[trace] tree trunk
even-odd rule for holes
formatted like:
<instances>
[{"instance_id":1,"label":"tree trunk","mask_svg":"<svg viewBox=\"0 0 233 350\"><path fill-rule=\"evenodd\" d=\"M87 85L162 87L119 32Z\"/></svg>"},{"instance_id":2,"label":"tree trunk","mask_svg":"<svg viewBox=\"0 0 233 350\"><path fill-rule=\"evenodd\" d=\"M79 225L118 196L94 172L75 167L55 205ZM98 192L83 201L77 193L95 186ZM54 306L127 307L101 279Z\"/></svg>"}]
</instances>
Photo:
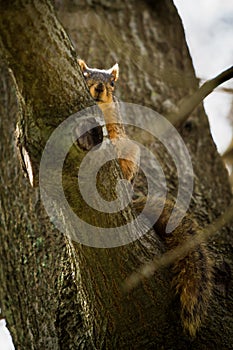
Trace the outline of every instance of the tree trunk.
<instances>
[{"instance_id":1,"label":"tree trunk","mask_svg":"<svg viewBox=\"0 0 233 350\"><path fill-rule=\"evenodd\" d=\"M54 193L48 201L55 215L62 217L65 230L64 235L56 230L49 220L38 197L38 189L32 189L22 176L15 154L13 143L13 134L16 118L16 100L12 90L12 81L2 64L1 73L1 132L2 136L1 151L2 164L1 173L1 257L2 263L0 292L2 305L12 332L17 349L76 349L155 348L202 349L231 348L233 337L232 329L230 272L232 264L232 241L229 227L225 229L209 243L213 254L215 271L215 285L207 320L194 340L183 334L180 322L180 305L170 285L171 273L168 268L159 269L151 279L145 280L130 293L123 293L122 284L125 278L147 261L164 253L164 246L152 230L130 244L114 248L99 249L82 245L69 239L74 236L75 227L59 200L59 193ZM182 26L172 2L168 0L152 3L148 1L136 4L132 1L117 1L112 4L102 1L97 4L84 1L77 6L69 1L58 4L58 16L70 35L79 56L86 60L91 67L110 68L117 60L120 65L120 77L117 91L120 99L150 107L164 114L168 114L183 96L195 90L198 85L186 45ZM2 0L0 8L0 32L4 58L13 72L19 107L17 142L24 168L34 186L38 185L40 160L45 145L53 130L70 115L94 104L87 90L76 60L75 52L65 32L56 18L50 4L45 1L38 2L15 1L9 6ZM226 172L212 140L204 110L200 106L179 129L191 155L195 174L195 183L191 209L200 224L205 226L221 214L230 203L231 196ZM67 198L74 212L88 222L91 217L97 231L100 225L116 227L116 235L119 226L132 219L131 207L115 215L98 214L84 202L77 187L77 167L87 153L76 147L72 147L64 163L63 182ZM119 175L119 168L116 163L111 163L99 172L99 187L103 195L111 199L116 197L115 185ZM176 171L160 145L147 139L146 146L151 148L163 162L170 193L175 195L177 190ZM49 164L47 178L51 189L58 174L56 164ZM138 222L128 234L139 237L145 228ZM111 190L105 188L101 183L109 185ZM97 111L93 116L100 118Z\"/></svg>"}]
</instances>

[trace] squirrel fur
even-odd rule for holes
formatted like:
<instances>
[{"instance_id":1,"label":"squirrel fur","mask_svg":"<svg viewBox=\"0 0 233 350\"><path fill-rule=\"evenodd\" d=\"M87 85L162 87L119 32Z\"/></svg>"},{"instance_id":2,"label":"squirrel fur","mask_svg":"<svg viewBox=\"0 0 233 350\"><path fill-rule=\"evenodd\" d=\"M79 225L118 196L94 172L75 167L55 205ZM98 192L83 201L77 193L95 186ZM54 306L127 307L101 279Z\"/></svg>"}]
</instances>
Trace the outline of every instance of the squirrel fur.
<instances>
[{"instance_id":1,"label":"squirrel fur","mask_svg":"<svg viewBox=\"0 0 233 350\"><path fill-rule=\"evenodd\" d=\"M180 256L173 264L173 275L172 286L179 296L181 308L181 320L184 331L194 338L197 331L201 326L207 314L208 306L212 291L212 260L205 242L201 242L191 249L184 256ZM156 198L152 199L145 214L147 218L153 220L153 217L158 217L158 213L162 213L153 226L156 232L164 243L169 251L184 243L192 236L195 240L195 235L200 232L200 228L197 222L190 213L183 213L182 210L176 207L176 212L178 216L183 218L172 232L166 233L166 227L172 211L174 208L174 201L170 199L166 199L165 205L162 199ZM134 208L138 214L142 211L146 202L146 197L142 196L134 201Z\"/></svg>"},{"instance_id":2,"label":"squirrel fur","mask_svg":"<svg viewBox=\"0 0 233 350\"><path fill-rule=\"evenodd\" d=\"M174 275L172 285L179 296L181 308L181 319L184 330L193 338L202 323L207 311L212 289L212 266L209 252L204 242L193 248L184 256L182 256L174 262L173 269ZM116 106L116 100L113 95L114 89L114 85L119 76L119 70L118 63L108 70L104 70L93 68L89 68L83 60L79 59L78 62L85 78L87 85L92 96L102 110L105 120L110 140L116 147L123 175L127 180L132 181L137 174L140 155L138 146L128 139L119 113ZM186 241L190 236L194 236L200 229L196 221L191 215L186 213L177 227L170 233L166 233L166 226L174 206L174 202L167 198L165 205L161 200L162 209L162 213L154 226L156 232L165 243L167 249L172 250ZM158 197L156 200L156 206L151 203L149 210L146 214L149 219L156 215L156 211L161 212L160 203ZM143 196L134 201L134 209L138 214L142 211L146 202L146 197ZM128 156L124 160L123 154Z\"/></svg>"},{"instance_id":3,"label":"squirrel fur","mask_svg":"<svg viewBox=\"0 0 233 350\"><path fill-rule=\"evenodd\" d=\"M79 59L78 62L85 78L86 83L93 98L96 102L103 113L109 137L112 143L116 148L118 159L124 178L131 182L133 181L137 173L140 156L140 149L136 144L127 137L118 107L117 100L113 94L116 82L119 76L119 68L117 63L111 68L107 70L102 69L90 68L87 65L84 60Z\"/></svg>"}]
</instances>

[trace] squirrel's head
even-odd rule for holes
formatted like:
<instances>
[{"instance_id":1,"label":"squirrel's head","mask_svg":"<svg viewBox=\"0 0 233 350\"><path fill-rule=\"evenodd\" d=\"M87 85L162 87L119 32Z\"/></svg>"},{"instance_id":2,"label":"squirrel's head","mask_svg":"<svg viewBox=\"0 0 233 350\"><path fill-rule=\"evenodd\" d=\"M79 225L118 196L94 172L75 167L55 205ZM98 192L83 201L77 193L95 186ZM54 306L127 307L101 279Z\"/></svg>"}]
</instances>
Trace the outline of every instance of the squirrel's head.
<instances>
[{"instance_id":1,"label":"squirrel's head","mask_svg":"<svg viewBox=\"0 0 233 350\"><path fill-rule=\"evenodd\" d=\"M89 68L83 60L79 59L78 62L80 66L91 94L94 99L98 104L105 103L109 103L113 101L112 93L113 93L115 85L119 75L119 68L117 63L111 68L107 70L103 70L94 68Z\"/></svg>"}]
</instances>

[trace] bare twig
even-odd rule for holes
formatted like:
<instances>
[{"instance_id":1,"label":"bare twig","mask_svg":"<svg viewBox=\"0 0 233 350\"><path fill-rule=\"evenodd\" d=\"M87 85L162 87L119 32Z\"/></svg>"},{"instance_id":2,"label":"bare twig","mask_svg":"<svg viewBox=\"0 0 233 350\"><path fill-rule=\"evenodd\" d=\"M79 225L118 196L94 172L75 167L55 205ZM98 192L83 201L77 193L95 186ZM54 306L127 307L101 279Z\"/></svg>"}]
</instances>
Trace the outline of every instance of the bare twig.
<instances>
[{"instance_id":1,"label":"bare twig","mask_svg":"<svg viewBox=\"0 0 233 350\"><path fill-rule=\"evenodd\" d=\"M178 111L176 113L172 113L168 116L168 120L174 125L181 123L186 120L191 113L204 98L210 94L213 90L221 84L233 78L233 66L232 66L218 75L214 78L205 82L192 96L187 96L181 104Z\"/></svg>"},{"instance_id":2,"label":"bare twig","mask_svg":"<svg viewBox=\"0 0 233 350\"><path fill-rule=\"evenodd\" d=\"M124 291L128 292L137 286L143 279L151 277L155 272L157 270L164 267L174 263L175 260L184 256L192 249L197 245L207 240L214 234L227 224L233 217L233 202L225 211L223 215L222 215L211 224L204 229L199 231L196 235L191 237L184 243L173 250L165 253L159 258L156 258L149 262L145 264L137 271L131 274L124 282L123 287Z\"/></svg>"}]
</instances>

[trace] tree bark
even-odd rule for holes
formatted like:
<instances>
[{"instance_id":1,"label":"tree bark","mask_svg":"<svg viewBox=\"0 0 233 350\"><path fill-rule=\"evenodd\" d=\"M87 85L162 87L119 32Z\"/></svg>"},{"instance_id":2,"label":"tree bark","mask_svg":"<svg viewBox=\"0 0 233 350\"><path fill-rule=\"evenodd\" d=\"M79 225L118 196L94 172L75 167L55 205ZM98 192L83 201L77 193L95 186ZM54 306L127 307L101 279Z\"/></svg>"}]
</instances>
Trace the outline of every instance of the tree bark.
<instances>
[{"instance_id":1,"label":"tree bark","mask_svg":"<svg viewBox=\"0 0 233 350\"><path fill-rule=\"evenodd\" d=\"M73 349L156 348L203 349L230 348L233 338L230 294L232 287L229 282L232 263L232 241L229 228L225 228L210 244L215 262L216 283L207 321L195 339L191 340L183 334L179 319L179 303L170 287L171 273L168 269L158 270L151 280L146 280L128 295L121 290L124 279L145 262L164 253L164 247L152 230L130 245L109 249L87 247L70 241L67 236L57 232L49 222L40 201L36 202L37 189L30 189L22 176L17 164L12 139L15 117L16 102L9 99L12 82L2 67L2 88L4 98L1 110L3 139L1 156L4 163L2 173L1 220L2 224L1 245L2 273L0 290L3 309L7 316L17 349ZM60 18L74 42L78 55L86 60L91 67L110 68L115 60L119 60L121 72L118 90L120 99L152 107L161 113L167 113L171 105L173 109L182 96L195 90L198 85L186 45L183 30L172 1L157 1L155 5L148 1L136 5L133 1L117 1L110 6L105 1L78 4L63 1L59 14ZM37 184L40 159L46 142L54 129L71 114L93 104L78 67L75 53L65 32L57 20L49 3L45 1L37 2L15 1L10 6L1 1L0 32L4 56L13 72L20 109L18 124L18 146L22 155L25 148L32 166L33 184ZM199 223L204 226L222 213L231 200L231 196L226 172L210 136L207 120L202 107L197 109L179 130L191 153L195 174L195 185L191 208ZM117 226L132 218L130 207L119 215L96 215L82 200L80 194L76 189L76 166L86 153L73 147L65 162L63 180L66 193L74 211L87 221L92 216L97 226L104 222ZM156 141L150 147L163 162L169 184L169 191L175 196L177 183L174 166ZM101 183L108 183L113 190L119 174L118 166L114 163L106 166L100 175ZM64 211L54 193L51 203L58 215L62 215ZM67 233L71 235L74 229L68 218L64 217ZM131 234L140 234L143 227L137 225ZM56 176L56 167L51 177L51 184ZM6 116L10 118L11 123L9 128ZM117 194L111 190L111 199ZM108 191L102 189L104 195L108 195ZM18 190L12 189L12 182Z\"/></svg>"}]
</instances>

